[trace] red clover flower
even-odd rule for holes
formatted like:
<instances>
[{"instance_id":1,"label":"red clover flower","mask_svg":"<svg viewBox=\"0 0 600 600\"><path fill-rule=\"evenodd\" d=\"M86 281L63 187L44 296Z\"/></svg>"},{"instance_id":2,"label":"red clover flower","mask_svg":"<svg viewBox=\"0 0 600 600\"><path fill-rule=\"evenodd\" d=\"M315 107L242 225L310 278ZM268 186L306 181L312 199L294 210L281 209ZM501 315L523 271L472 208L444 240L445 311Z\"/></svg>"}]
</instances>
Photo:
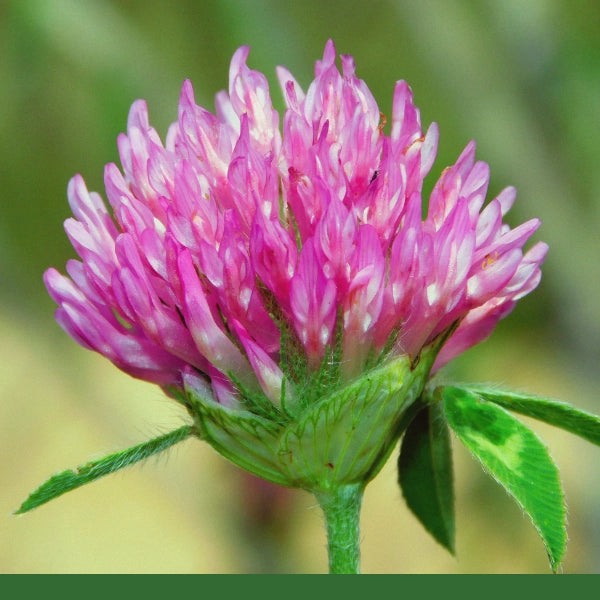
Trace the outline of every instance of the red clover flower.
<instances>
[{"instance_id":1,"label":"red clover flower","mask_svg":"<svg viewBox=\"0 0 600 600\"><path fill-rule=\"evenodd\" d=\"M454 357L486 338L522 297L537 287L548 246L540 241L524 252L523 247L541 223L534 218L512 229L504 220L517 195L511 186L486 203L489 165L475 159L475 143L469 143L453 166L446 168L433 188L423 216L423 182L435 162L439 132L435 122L424 133L410 87L403 81L396 82L389 127L366 83L356 77L353 57L344 54L338 71L334 43L329 40L306 92L284 67L276 70L286 106L281 125L264 75L247 67L248 47L238 48L230 64L229 91L216 94L216 115L197 105L190 81L183 83L177 121L170 126L164 143L149 122L145 101L137 100L130 110L126 133L117 138L122 170L113 163L105 167L105 191L111 208L76 175L67 188L74 217L66 220L65 229L80 259L68 261L65 276L52 267L45 274L46 287L58 306L55 319L78 343L103 355L129 375L157 384L188 409L194 424L129 451L132 463L192 434L207 441L226 457L251 472L279 484L307 489L316 495L326 514L332 572L358 570L358 515L363 487L377 473L416 414L443 408L444 420L502 483L502 475L486 457L477 409L509 402L485 388L429 387L430 376ZM439 541L452 550L453 521L448 516L448 492L434 521L441 526L439 533L414 500L415 487L400 477L409 506ZM76 473L61 473L68 490L99 476L96 462ZM545 529L542 535L555 566L562 552ZM525 433L493 413L507 436ZM538 524L541 519L519 494L505 485ZM25 502L22 512L51 498L49 491L44 498ZM412 473L406 451L400 468ZM450 465L434 464L448 477ZM414 441L414 425L404 444ZM444 431L436 439L444 447Z\"/></svg>"},{"instance_id":2,"label":"red clover flower","mask_svg":"<svg viewBox=\"0 0 600 600\"><path fill-rule=\"evenodd\" d=\"M98 194L88 191L80 175L71 180L67 193L74 215L64 227L81 260L67 262L67 277L50 268L45 275L47 289L58 305L56 320L77 342L102 354L131 376L183 390L187 379L200 376L209 384L211 397L227 408L244 404L236 381L263 394L279 409L285 373L281 369L281 327L298 339L310 371L315 371L333 350L339 328L342 378L348 382L362 373L371 355L418 356L422 348L457 324L436 360L433 370L489 335L500 318L537 285L547 246L541 241L524 255L523 245L540 224L535 218L512 230L502 219L515 199L515 189L507 188L483 208L489 179L489 166L475 160L475 144L470 143L453 166L445 170L433 189L426 218L422 220L422 182L433 165L439 136L436 123L423 133L410 88L402 81L395 85L390 136L384 134L383 116L366 84L356 77L353 58L342 55L342 74L335 65L335 47L330 40L306 94L288 71L279 67L278 74L287 107L281 134L265 76L247 67L248 47L236 51L230 68L229 91L217 94L217 117L195 104L191 82L184 82L177 121L170 127L164 144L149 123L145 102L133 103L126 134L117 140L124 173L113 163L105 168L106 191L116 223ZM300 382L287 378L288 394Z\"/></svg>"}]
</instances>

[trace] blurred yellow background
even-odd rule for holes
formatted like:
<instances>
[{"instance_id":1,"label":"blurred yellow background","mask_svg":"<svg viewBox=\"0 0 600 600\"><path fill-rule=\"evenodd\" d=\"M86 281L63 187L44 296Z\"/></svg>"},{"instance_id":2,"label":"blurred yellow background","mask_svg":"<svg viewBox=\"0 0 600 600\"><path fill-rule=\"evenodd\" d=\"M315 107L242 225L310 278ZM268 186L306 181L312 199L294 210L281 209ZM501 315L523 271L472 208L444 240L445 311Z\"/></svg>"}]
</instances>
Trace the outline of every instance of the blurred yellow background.
<instances>
[{"instance_id":1,"label":"blurred yellow background","mask_svg":"<svg viewBox=\"0 0 600 600\"><path fill-rule=\"evenodd\" d=\"M544 222L536 237L551 245L541 286L502 323L490 340L455 361L449 373L467 381L497 381L518 389L559 398L600 414L599 234L600 226L600 4L591 0L485 0L381 1L153 0L0 0L0 185L2 208L0 229L0 573L139 572L326 572L325 534L320 512L310 495L293 490L260 527L251 527L253 485L203 443L191 439L160 457L70 493L26 515L14 518L11 514L32 489L54 473L176 428L187 416L156 387L128 378L99 356L81 349L58 328L40 276L49 265L61 269L74 254L61 227L69 213L65 189L69 178L79 171L92 189L102 192L103 164L117 160L116 135L124 129L130 104L137 98L147 99L153 124L162 135L176 115L181 82L190 77L199 103L212 109L214 93L227 86L229 59L238 45L251 45L249 65L267 74L277 108L283 108L273 69L285 64L306 87L327 38L334 38L338 52L355 55L358 74L370 86L385 114L390 114L394 80L405 79L411 84L425 126L437 120L441 131L439 154L428 187L473 137L478 143L478 158L491 163L490 198L509 183L520 192L508 219L513 226L536 215ZM405 507L397 486L394 459L367 489L362 519L364 573L549 572L543 546L529 522L503 492L456 443L457 559L450 556L430 538ZM600 573L600 449L565 433L534 423L562 470L569 512L569 542L564 572Z\"/></svg>"}]
</instances>

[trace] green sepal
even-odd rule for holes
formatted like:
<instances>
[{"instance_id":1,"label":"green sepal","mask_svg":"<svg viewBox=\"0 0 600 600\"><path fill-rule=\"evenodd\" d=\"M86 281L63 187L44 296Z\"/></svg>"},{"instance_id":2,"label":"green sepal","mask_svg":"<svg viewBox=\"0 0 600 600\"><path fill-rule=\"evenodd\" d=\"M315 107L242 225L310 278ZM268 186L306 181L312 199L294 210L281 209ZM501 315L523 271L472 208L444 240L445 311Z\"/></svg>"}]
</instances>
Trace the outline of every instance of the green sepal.
<instances>
[{"instance_id":1,"label":"green sepal","mask_svg":"<svg viewBox=\"0 0 600 600\"><path fill-rule=\"evenodd\" d=\"M566 544L566 512L558 470L542 441L528 428L502 408L481 398L470 390L450 386L436 389L443 401L443 407L448 423L461 441L486 470L517 502L529 516L544 542L552 570L556 571L563 556Z\"/></svg>"},{"instance_id":2,"label":"green sepal","mask_svg":"<svg viewBox=\"0 0 600 600\"><path fill-rule=\"evenodd\" d=\"M407 505L429 533L453 555L455 551L454 541L455 527L452 454L449 432L441 404L435 403L421 410L409 425L403 437L398 462L398 480Z\"/></svg>"},{"instance_id":3,"label":"green sepal","mask_svg":"<svg viewBox=\"0 0 600 600\"><path fill-rule=\"evenodd\" d=\"M146 442L140 444L126 450L114 453L99 460L89 462L76 468L76 470L67 470L55 475L30 494L14 514L21 514L27 512L63 494L109 474L115 472L161 452L182 441L194 434L194 428L186 425L169 433Z\"/></svg>"},{"instance_id":4,"label":"green sepal","mask_svg":"<svg viewBox=\"0 0 600 600\"><path fill-rule=\"evenodd\" d=\"M372 479L380 470L392 451L405 423L403 417L422 391L435 357L445 338L424 349L416 362L405 356L389 359L342 388L331 393L303 411L297 421L288 425L281 438L280 455L288 477L295 486L312 490L328 488Z\"/></svg>"},{"instance_id":5,"label":"green sepal","mask_svg":"<svg viewBox=\"0 0 600 600\"><path fill-rule=\"evenodd\" d=\"M198 429L200 437L213 446L219 453L239 466L265 479L281 485L291 485L279 467L278 454L279 435L283 427L277 423L256 415L248 411L224 406L188 387L186 391Z\"/></svg>"},{"instance_id":6,"label":"green sepal","mask_svg":"<svg viewBox=\"0 0 600 600\"><path fill-rule=\"evenodd\" d=\"M600 417L579 409L567 403L545 398L514 392L509 392L489 386L469 385L461 387L470 391L482 398L507 409L547 423L575 434L595 444L600 446Z\"/></svg>"},{"instance_id":7,"label":"green sepal","mask_svg":"<svg viewBox=\"0 0 600 600\"><path fill-rule=\"evenodd\" d=\"M257 391L251 390L244 385L231 371L226 374L234 384L238 391L243 402L244 408L246 411L251 413L266 420L281 424L284 424L289 418L288 414L282 411L270 400L266 396L262 391Z\"/></svg>"}]
</instances>

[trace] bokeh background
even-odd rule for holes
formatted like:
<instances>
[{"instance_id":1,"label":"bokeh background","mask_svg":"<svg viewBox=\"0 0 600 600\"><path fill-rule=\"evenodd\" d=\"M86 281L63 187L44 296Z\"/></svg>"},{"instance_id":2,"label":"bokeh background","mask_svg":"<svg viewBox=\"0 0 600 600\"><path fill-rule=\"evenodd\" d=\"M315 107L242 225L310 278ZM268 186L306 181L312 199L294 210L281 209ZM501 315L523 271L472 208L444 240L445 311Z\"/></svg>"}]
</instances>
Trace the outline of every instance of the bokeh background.
<instances>
[{"instance_id":1,"label":"bokeh background","mask_svg":"<svg viewBox=\"0 0 600 600\"><path fill-rule=\"evenodd\" d=\"M306 87L327 38L334 38L339 52L355 55L359 75L371 87L384 113L390 114L394 81L403 78L410 82L425 125L437 120L441 131L439 155L428 186L473 137L478 141L478 157L491 163L491 194L512 183L520 194L508 220L514 225L538 215L544 223L536 237L550 243L542 285L503 322L489 341L465 354L449 368L452 375L469 381L498 381L515 388L563 399L600 413L599 231L600 227L600 4L594 0L269 1L265 0L0 0L0 571L10 573L131 572L326 572L325 538L320 511L307 493L274 494L269 511L259 499L273 493L251 483L204 444L190 439L162 457L91 484L17 519L11 513L33 488L55 472L142 441L184 423L186 416L155 387L128 378L100 357L78 347L58 327L40 276L48 266L62 267L74 255L61 226L69 215L65 186L75 172L83 173L90 189L102 191L103 164L118 160L115 138L124 129L130 104L137 98L147 99L153 124L162 135L175 118L179 89L185 77L193 81L198 103L212 108L214 93L227 86L229 59L238 45L251 45L250 65L268 75L278 109L283 106L274 74L275 65L285 64ZM367 489L362 521L363 570L369 573L548 572L544 549L530 522L456 443L457 559L450 556L429 537L407 510L397 488L394 459ZM564 571L600 573L600 449L561 431L535 424L562 470L569 511L569 544Z\"/></svg>"}]
</instances>

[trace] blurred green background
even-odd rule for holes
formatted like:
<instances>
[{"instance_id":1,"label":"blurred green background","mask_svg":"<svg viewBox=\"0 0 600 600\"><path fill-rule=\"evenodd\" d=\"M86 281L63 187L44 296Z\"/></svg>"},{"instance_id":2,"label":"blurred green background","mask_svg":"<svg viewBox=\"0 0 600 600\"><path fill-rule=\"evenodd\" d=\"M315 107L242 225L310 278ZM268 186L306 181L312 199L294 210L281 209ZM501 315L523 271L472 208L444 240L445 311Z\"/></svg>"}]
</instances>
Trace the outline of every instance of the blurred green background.
<instances>
[{"instance_id":1,"label":"blurred green background","mask_svg":"<svg viewBox=\"0 0 600 600\"><path fill-rule=\"evenodd\" d=\"M325 540L320 512L309 495L293 491L264 516L254 507L255 488L208 447L190 440L163 457L83 488L19 518L10 515L29 492L52 473L146 439L181 424L186 416L155 387L128 378L100 357L78 347L58 327L40 276L49 265L60 269L74 255L61 226L69 215L65 185L76 171L84 175L90 189L102 191L103 165L118 160L115 138L124 129L130 104L137 98L147 99L152 122L162 136L176 115L181 82L190 77L199 103L212 109L214 93L227 86L229 59L238 45L251 45L250 66L267 74L277 108L283 107L273 69L285 64L306 87L327 38L334 38L339 53L354 54L359 75L371 88L385 114L390 115L394 81L402 78L411 83L424 125L437 120L441 131L439 154L428 187L471 138L478 141L478 157L491 164L491 196L510 183L520 192L508 219L513 226L536 215L544 222L537 236L551 245L541 286L501 324L491 339L454 362L449 372L468 381L497 381L515 388L556 397L598 413L600 322L598 317L600 200L600 4L594 0L305 1L227 0L0 0L0 187L2 211L0 222L0 478L0 573L119 572L325 572ZM406 509L396 485L393 459L367 490L362 519L364 572L548 572L544 549L530 522L456 444L457 558L452 558L433 542ZM600 449L552 428L535 424L562 470L569 511L569 544L564 571L600 573Z\"/></svg>"}]
</instances>

